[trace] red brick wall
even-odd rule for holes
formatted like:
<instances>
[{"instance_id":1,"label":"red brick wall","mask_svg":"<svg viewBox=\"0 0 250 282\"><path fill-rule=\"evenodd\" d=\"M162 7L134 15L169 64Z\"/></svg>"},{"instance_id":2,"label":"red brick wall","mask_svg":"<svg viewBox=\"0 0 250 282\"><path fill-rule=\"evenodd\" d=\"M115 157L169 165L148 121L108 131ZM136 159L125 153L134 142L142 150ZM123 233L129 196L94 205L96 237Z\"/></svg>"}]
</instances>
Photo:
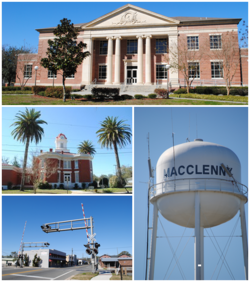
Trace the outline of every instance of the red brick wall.
<instances>
[{"instance_id":1,"label":"red brick wall","mask_svg":"<svg viewBox=\"0 0 250 282\"><path fill-rule=\"evenodd\" d=\"M7 182L12 182L13 185L18 185L22 182L19 182L20 177L18 177L18 172L17 172L13 170L2 170L2 185L6 185L9 183Z\"/></svg>"},{"instance_id":2,"label":"red brick wall","mask_svg":"<svg viewBox=\"0 0 250 282\"><path fill-rule=\"evenodd\" d=\"M90 173L90 161L88 160L80 160L78 161L79 171L79 182L91 182Z\"/></svg>"},{"instance_id":3,"label":"red brick wall","mask_svg":"<svg viewBox=\"0 0 250 282\"><path fill-rule=\"evenodd\" d=\"M243 85L248 85L248 49L242 49L240 50L241 58L241 63L242 79Z\"/></svg>"}]
</instances>

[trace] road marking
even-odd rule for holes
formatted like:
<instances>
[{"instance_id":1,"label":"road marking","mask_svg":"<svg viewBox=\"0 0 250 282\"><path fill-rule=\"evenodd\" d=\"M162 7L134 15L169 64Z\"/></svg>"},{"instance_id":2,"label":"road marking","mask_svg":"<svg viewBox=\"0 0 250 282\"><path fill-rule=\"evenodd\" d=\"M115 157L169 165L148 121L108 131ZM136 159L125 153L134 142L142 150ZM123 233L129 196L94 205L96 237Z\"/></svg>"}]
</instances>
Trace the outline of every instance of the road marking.
<instances>
[{"instance_id":1,"label":"road marking","mask_svg":"<svg viewBox=\"0 0 250 282\"><path fill-rule=\"evenodd\" d=\"M58 278L71 272L75 270L72 270L59 276L55 278L52 278L52 280L56 280Z\"/></svg>"},{"instance_id":2,"label":"road marking","mask_svg":"<svg viewBox=\"0 0 250 282\"><path fill-rule=\"evenodd\" d=\"M27 275L17 274L10 274L13 276L21 276L25 277L38 278L47 279L52 280L53 278L44 277L36 276Z\"/></svg>"},{"instance_id":3,"label":"road marking","mask_svg":"<svg viewBox=\"0 0 250 282\"><path fill-rule=\"evenodd\" d=\"M40 271L40 269L38 270L34 270L24 271L20 273L32 272L36 271ZM5 276L17 274L19 273L11 273L9 274L4 274L1 276Z\"/></svg>"}]
</instances>

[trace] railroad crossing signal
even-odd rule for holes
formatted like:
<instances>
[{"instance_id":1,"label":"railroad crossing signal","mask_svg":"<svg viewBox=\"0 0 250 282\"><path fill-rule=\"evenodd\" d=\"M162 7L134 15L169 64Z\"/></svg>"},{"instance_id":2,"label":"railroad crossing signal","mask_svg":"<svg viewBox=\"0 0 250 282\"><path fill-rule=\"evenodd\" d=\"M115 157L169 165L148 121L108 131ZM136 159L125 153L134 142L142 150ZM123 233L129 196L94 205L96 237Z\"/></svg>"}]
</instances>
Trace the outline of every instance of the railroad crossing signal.
<instances>
[{"instance_id":1,"label":"railroad crossing signal","mask_svg":"<svg viewBox=\"0 0 250 282\"><path fill-rule=\"evenodd\" d=\"M92 241L93 242L97 240L94 238L96 234L95 232L94 234L92 234L88 235L88 242Z\"/></svg>"}]
</instances>

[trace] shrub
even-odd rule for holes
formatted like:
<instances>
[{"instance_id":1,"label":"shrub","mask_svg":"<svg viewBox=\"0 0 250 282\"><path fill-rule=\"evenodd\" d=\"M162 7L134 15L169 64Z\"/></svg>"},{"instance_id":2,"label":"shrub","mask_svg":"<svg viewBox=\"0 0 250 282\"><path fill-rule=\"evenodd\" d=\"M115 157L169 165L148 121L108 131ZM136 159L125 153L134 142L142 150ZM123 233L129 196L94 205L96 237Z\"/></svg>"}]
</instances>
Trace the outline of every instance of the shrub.
<instances>
[{"instance_id":1,"label":"shrub","mask_svg":"<svg viewBox=\"0 0 250 282\"><path fill-rule=\"evenodd\" d=\"M154 90L155 93L163 98L167 98L168 99L169 98L169 94L167 89L159 88L158 88Z\"/></svg>"},{"instance_id":2,"label":"shrub","mask_svg":"<svg viewBox=\"0 0 250 282\"><path fill-rule=\"evenodd\" d=\"M54 184L54 189L57 189L57 184Z\"/></svg>"},{"instance_id":3,"label":"shrub","mask_svg":"<svg viewBox=\"0 0 250 282\"><path fill-rule=\"evenodd\" d=\"M10 189L8 190L12 189L13 182L12 184L12 182L8 182L7 185L7 189Z\"/></svg>"},{"instance_id":4,"label":"shrub","mask_svg":"<svg viewBox=\"0 0 250 282\"><path fill-rule=\"evenodd\" d=\"M45 91L47 87L45 86L34 86L33 85L32 90L35 95L39 95L39 92L44 92Z\"/></svg>"},{"instance_id":5,"label":"shrub","mask_svg":"<svg viewBox=\"0 0 250 282\"><path fill-rule=\"evenodd\" d=\"M42 91L37 94L40 96L45 96L45 91Z\"/></svg>"},{"instance_id":6,"label":"shrub","mask_svg":"<svg viewBox=\"0 0 250 282\"><path fill-rule=\"evenodd\" d=\"M94 180L91 184L90 182L88 186L94 186L92 187L97 188L97 182L95 181Z\"/></svg>"},{"instance_id":7,"label":"shrub","mask_svg":"<svg viewBox=\"0 0 250 282\"><path fill-rule=\"evenodd\" d=\"M146 97L140 94L135 94L134 97L136 99L142 99Z\"/></svg>"},{"instance_id":8,"label":"shrub","mask_svg":"<svg viewBox=\"0 0 250 282\"><path fill-rule=\"evenodd\" d=\"M103 100L108 99L117 100L119 99L119 95L120 89L118 88L99 88L95 87L93 88L92 88L91 92L96 100L102 101Z\"/></svg>"},{"instance_id":9,"label":"shrub","mask_svg":"<svg viewBox=\"0 0 250 282\"><path fill-rule=\"evenodd\" d=\"M129 99L127 100L133 99L133 96L126 94L124 94L120 96L121 100L126 100Z\"/></svg>"},{"instance_id":10,"label":"shrub","mask_svg":"<svg viewBox=\"0 0 250 282\"><path fill-rule=\"evenodd\" d=\"M115 175L111 177L110 176L109 182L110 188L123 188L126 184L125 180L122 178L122 181L119 181L117 176Z\"/></svg>"},{"instance_id":11,"label":"shrub","mask_svg":"<svg viewBox=\"0 0 250 282\"><path fill-rule=\"evenodd\" d=\"M74 184L74 189L78 189L79 187L77 183Z\"/></svg>"},{"instance_id":12,"label":"shrub","mask_svg":"<svg viewBox=\"0 0 250 282\"><path fill-rule=\"evenodd\" d=\"M179 88L179 89L174 91L174 94L187 94L187 89L185 88Z\"/></svg>"},{"instance_id":13,"label":"shrub","mask_svg":"<svg viewBox=\"0 0 250 282\"><path fill-rule=\"evenodd\" d=\"M7 86L8 87L3 86L2 89L2 91L16 91L21 90L21 87ZM31 90L30 88L29 90Z\"/></svg>"},{"instance_id":14,"label":"shrub","mask_svg":"<svg viewBox=\"0 0 250 282\"><path fill-rule=\"evenodd\" d=\"M47 181L43 182L42 181L38 183L37 188L40 189L52 189L52 185L50 185Z\"/></svg>"},{"instance_id":15,"label":"shrub","mask_svg":"<svg viewBox=\"0 0 250 282\"><path fill-rule=\"evenodd\" d=\"M86 188L86 184L84 183L81 184L83 190L84 189Z\"/></svg>"},{"instance_id":16,"label":"shrub","mask_svg":"<svg viewBox=\"0 0 250 282\"><path fill-rule=\"evenodd\" d=\"M157 96L157 94L150 94L149 93L148 98L153 99L155 99Z\"/></svg>"},{"instance_id":17,"label":"shrub","mask_svg":"<svg viewBox=\"0 0 250 282\"><path fill-rule=\"evenodd\" d=\"M103 192L106 193L113 193L112 189L110 188L106 189L103 189Z\"/></svg>"},{"instance_id":18,"label":"shrub","mask_svg":"<svg viewBox=\"0 0 250 282\"><path fill-rule=\"evenodd\" d=\"M62 182L59 186L59 189L64 189L64 184Z\"/></svg>"},{"instance_id":19,"label":"shrub","mask_svg":"<svg viewBox=\"0 0 250 282\"><path fill-rule=\"evenodd\" d=\"M205 86L199 86L194 89L194 91L195 93L200 94L210 94L217 95L221 94L223 95L227 95L227 92L226 87L212 86L207 87ZM230 95L238 95L243 96L248 95L248 87L231 87L230 91Z\"/></svg>"},{"instance_id":20,"label":"shrub","mask_svg":"<svg viewBox=\"0 0 250 282\"><path fill-rule=\"evenodd\" d=\"M59 98L63 98L63 87L48 87L45 91L45 96L48 97ZM66 98L69 98L70 97L71 87L65 87L66 94Z\"/></svg>"},{"instance_id":21,"label":"shrub","mask_svg":"<svg viewBox=\"0 0 250 282\"><path fill-rule=\"evenodd\" d=\"M99 180L99 185L105 185L103 186L108 187L109 183L109 182L108 178L104 177L103 178Z\"/></svg>"},{"instance_id":22,"label":"shrub","mask_svg":"<svg viewBox=\"0 0 250 282\"><path fill-rule=\"evenodd\" d=\"M78 92L82 90L79 89L72 89L71 92Z\"/></svg>"},{"instance_id":23,"label":"shrub","mask_svg":"<svg viewBox=\"0 0 250 282\"><path fill-rule=\"evenodd\" d=\"M93 96L89 94L87 95L82 95L82 97L88 100L92 100Z\"/></svg>"}]
</instances>

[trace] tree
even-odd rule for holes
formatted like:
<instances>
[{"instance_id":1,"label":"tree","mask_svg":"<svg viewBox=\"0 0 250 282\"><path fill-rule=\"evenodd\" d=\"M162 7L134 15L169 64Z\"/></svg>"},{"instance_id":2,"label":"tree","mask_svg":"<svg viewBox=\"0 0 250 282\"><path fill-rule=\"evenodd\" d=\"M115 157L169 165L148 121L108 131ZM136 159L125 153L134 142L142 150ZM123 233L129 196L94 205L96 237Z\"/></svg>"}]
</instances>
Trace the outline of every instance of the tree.
<instances>
[{"instance_id":1,"label":"tree","mask_svg":"<svg viewBox=\"0 0 250 282\"><path fill-rule=\"evenodd\" d=\"M240 64L239 51L238 35L236 31L232 31L224 33L221 36L221 43L218 49L214 49L210 50L210 57L217 61L218 66L216 69L220 75L220 77L223 77L226 83L227 95L229 95L232 82Z\"/></svg>"},{"instance_id":2,"label":"tree","mask_svg":"<svg viewBox=\"0 0 250 282\"><path fill-rule=\"evenodd\" d=\"M15 156L12 162L12 165L18 168L22 167L21 166L17 159L17 157Z\"/></svg>"},{"instance_id":3,"label":"tree","mask_svg":"<svg viewBox=\"0 0 250 282\"><path fill-rule=\"evenodd\" d=\"M171 48L169 48L169 60L166 58L167 61L169 61L169 64L172 71L179 72L183 75L184 80L187 87L187 93L189 93L189 90L195 78L197 78L200 74L200 70L198 61L201 61L205 54L205 49L202 45L197 48L195 40L191 36L189 43L187 36L183 36L179 37L177 42L171 44Z\"/></svg>"},{"instance_id":4,"label":"tree","mask_svg":"<svg viewBox=\"0 0 250 282\"><path fill-rule=\"evenodd\" d=\"M122 255L126 255L131 257L131 254L130 253L126 251L122 251L122 252L118 254L118 257Z\"/></svg>"},{"instance_id":5,"label":"tree","mask_svg":"<svg viewBox=\"0 0 250 282\"><path fill-rule=\"evenodd\" d=\"M33 262L33 267L38 267L41 260L40 256L39 258L37 254L35 254L34 258L32 262Z\"/></svg>"},{"instance_id":6,"label":"tree","mask_svg":"<svg viewBox=\"0 0 250 282\"><path fill-rule=\"evenodd\" d=\"M29 266L29 258L27 254L25 254L24 257L24 266Z\"/></svg>"},{"instance_id":7,"label":"tree","mask_svg":"<svg viewBox=\"0 0 250 282\"><path fill-rule=\"evenodd\" d=\"M133 177L132 176L132 166L127 166L123 165L121 168L122 177L125 179Z\"/></svg>"},{"instance_id":8,"label":"tree","mask_svg":"<svg viewBox=\"0 0 250 282\"><path fill-rule=\"evenodd\" d=\"M99 181L99 177L94 174L93 175L93 181L97 181L95 182Z\"/></svg>"},{"instance_id":9,"label":"tree","mask_svg":"<svg viewBox=\"0 0 250 282\"><path fill-rule=\"evenodd\" d=\"M8 86L10 86L11 82L14 82L16 78L18 55L21 54L33 53L34 49L32 48L23 46L19 48L6 45L5 45L3 46L2 47L2 77L3 81L7 81L8 82Z\"/></svg>"},{"instance_id":10,"label":"tree","mask_svg":"<svg viewBox=\"0 0 250 282\"><path fill-rule=\"evenodd\" d=\"M73 22L71 25L71 20L64 18L54 31L55 39L53 40L48 40L49 47L46 53L48 58L41 58L41 65L46 68L54 72L60 71L62 76L63 92L63 101L66 102L65 85L65 79L76 73L78 67L87 56L90 56L90 52L81 52L88 46L82 42L77 43L77 37L79 33L78 29L75 28Z\"/></svg>"},{"instance_id":11,"label":"tree","mask_svg":"<svg viewBox=\"0 0 250 282\"><path fill-rule=\"evenodd\" d=\"M2 163L6 164L10 164L8 163L10 162L8 157L2 156Z\"/></svg>"},{"instance_id":12,"label":"tree","mask_svg":"<svg viewBox=\"0 0 250 282\"><path fill-rule=\"evenodd\" d=\"M10 126L15 126L15 129L10 133L13 135L14 139L16 139L21 142L25 143L25 149L23 167L22 174L22 178L21 182L20 191L24 191L24 185L26 169L28 153L28 150L30 142L35 141L36 144L40 142L44 133L44 132L43 128L39 125L43 124L47 124L48 123L44 121L39 119L41 115L40 111L36 112L35 109L30 109L26 108L25 112L23 112L19 111L16 115L16 121Z\"/></svg>"},{"instance_id":13,"label":"tree","mask_svg":"<svg viewBox=\"0 0 250 282\"><path fill-rule=\"evenodd\" d=\"M13 258L17 258L18 256L17 252L13 251L15 252L11 252L11 257Z\"/></svg>"},{"instance_id":14,"label":"tree","mask_svg":"<svg viewBox=\"0 0 250 282\"><path fill-rule=\"evenodd\" d=\"M96 153L96 150L95 150L93 145L91 141L87 140L86 140L82 142L81 142L78 147L78 153L88 154L93 155Z\"/></svg>"},{"instance_id":15,"label":"tree","mask_svg":"<svg viewBox=\"0 0 250 282\"><path fill-rule=\"evenodd\" d=\"M123 120L118 121L116 117L110 117L108 116L101 124L102 127L96 132L98 135L99 139L98 141L101 145L101 147L105 147L109 149L114 149L116 159L117 167L117 172L120 183L122 183L122 179L121 170L118 152L118 147L120 148L124 147L127 143L131 143L131 131L130 127L126 124L125 124Z\"/></svg>"}]
</instances>

